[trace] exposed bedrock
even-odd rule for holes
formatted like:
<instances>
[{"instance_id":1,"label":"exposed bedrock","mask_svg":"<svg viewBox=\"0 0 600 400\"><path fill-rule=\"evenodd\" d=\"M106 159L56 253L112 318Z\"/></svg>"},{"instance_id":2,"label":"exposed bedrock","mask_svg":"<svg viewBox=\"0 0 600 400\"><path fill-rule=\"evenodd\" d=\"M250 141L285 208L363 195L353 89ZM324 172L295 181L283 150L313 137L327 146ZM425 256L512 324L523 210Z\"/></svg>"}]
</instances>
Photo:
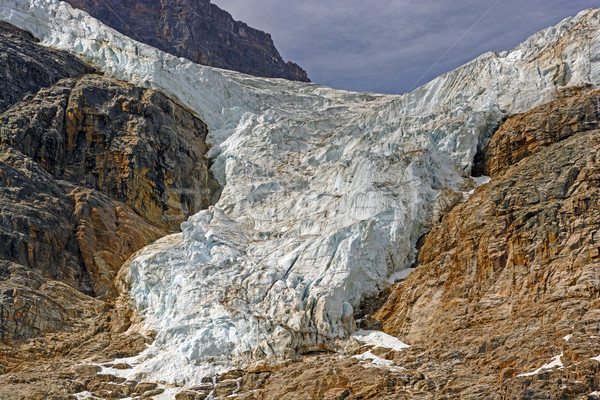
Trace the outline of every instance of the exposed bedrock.
<instances>
[{"instance_id":1,"label":"exposed bedrock","mask_svg":"<svg viewBox=\"0 0 600 400\"><path fill-rule=\"evenodd\" d=\"M597 339L600 314L600 137L597 112L600 93L596 91L552 102L526 113L509 118L494 135L485 154L486 166L493 176L491 182L479 188L467 201L456 206L429 234L419 255L418 268L403 282L395 286L385 304L373 317L382 322L384 331L413 344L428 346L434 356L444 358L443 354L456 354L457 366L446 364L442 375L455 376L448 387L468 387L479 381L490 399L493 391L501 388L508 397L521 396L529 389L529 398L563 398L592 393L597 387L598 362L590 359L600 354L600 343ZM559 356L566 368L522 377L516 375L533 371Z\"/></svg>"},{"instance_id":2,"label":"exposed bedrock","mask_svg":"<svg viewBox=\"0 0 600 400\"><path fill-rule=\"evenodd\" d=\"M13 47L29 49L10 55L11 62L25 70L23 77L42 76L39 80L5 88L1 100L8 108L0 114L0 247L0 258L27 267L44 278L61 282L88 294L106 295L118 270L131 254L160 237L179 229L179 225L190 215L210 205L218 195L218 186L208 170L206 138L207 126L183 108L158 92L137 87L98 75L82 75L93 70L71 56L61 54L38 45L25 33L3 24L0 28L0 39ZM43 324L39 330L15 330L3 325L5 337L44 331L46 327L56 328L65 319L57 317L56 324ZM79 68L64 71L46 59L65 56L61 63ZM14 78L11 68L0 69L3 82ZM82 76L75 78L63 78L78 73ZM7 295L1 300L10 302L12 297Z\"/></svg>"},{"instance_id":3,"label":"exposed bedrock","mask_svg":"<svg viewBox=\"0 0 600 400\"><path fill-rule=\"evenodd\" d=\"M305 71L295 63L283 61L269 34L253 28L240 21L235 21L230 14L206 0L195 1L185 0L137 0L125 2L118 0L99 1L89 0L68 0L67 2L75 8L84 10L105 24L134 39L179 57L183 57L200 64L237 71L261 77L280 78L306 82L310 81Z\"/></svg>"},{"instance_id":4,"label":"exposed bedrock","mask_svg":"<svg viewBox=\"0 0 600 400\"><path fill-rule=\"evenodd\" d=\"M17 102L26 94L35 94L41 88L50 86L62 78L83 76L81 75L93 72L92 68L74 56L66 52L48 48L37 44L37 40L32 35L5 22L0 21L0 71L2 86L0 93L0 112L4 111Z\"/></svg>"}]
</instances>

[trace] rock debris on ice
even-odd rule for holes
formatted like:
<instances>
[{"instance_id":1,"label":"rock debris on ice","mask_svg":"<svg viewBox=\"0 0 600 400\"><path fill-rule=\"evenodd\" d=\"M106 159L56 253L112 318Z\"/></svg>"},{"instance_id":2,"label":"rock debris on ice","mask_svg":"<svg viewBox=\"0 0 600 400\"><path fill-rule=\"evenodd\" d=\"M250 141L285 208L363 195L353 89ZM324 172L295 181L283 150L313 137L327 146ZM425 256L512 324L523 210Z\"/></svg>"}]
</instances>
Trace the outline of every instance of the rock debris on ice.
<instances>
[{"instance_id":1,"label":"rock debris on ice","mask_svg":"<svg viewBox=\"0 0 600 400\"><path fill-rule=\"evenodd\" d=\"M472 187L470 172L475 154L506 115L526 111L556 98L567 87L596 87L600 81L599 12L586 11L536 35L510 52L488 53L404 96L344 92L313 84L259 78L193 64L127 38L80 11L55 0L4 0L0 6L0 18L34 34L45 44L75 53L109 75L145 87L161 90L188 107L208 124L214 175L225 188L217 205L192 217L182 225L183 232L162 239L138 253L122 275L137 311L144 317L144 328L157 332L156 342L140 356L127 377L193 385L205 377L258 359L332 348L336 338L346 338L356 330L353 313L363 300L388 286L390 277L414 264L416 243L445 209L455 203L456 194Z\"/></svg>"}]
</instances>

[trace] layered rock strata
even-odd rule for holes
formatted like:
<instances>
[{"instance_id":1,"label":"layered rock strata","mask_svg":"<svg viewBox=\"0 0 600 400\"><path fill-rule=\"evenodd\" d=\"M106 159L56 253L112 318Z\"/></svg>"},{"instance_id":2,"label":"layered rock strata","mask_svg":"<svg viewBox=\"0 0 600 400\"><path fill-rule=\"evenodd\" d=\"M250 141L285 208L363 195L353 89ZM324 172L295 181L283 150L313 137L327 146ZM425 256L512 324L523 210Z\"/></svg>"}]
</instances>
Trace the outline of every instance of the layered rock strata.
<instances>
[{"instance_id":1,"label":"layered rock strata","mask_svg":"<svg viewBox=\"0 0 600 400\"><path fill-rule=\"evenodd\" d=\"M237 71L261 77L278 78L308 82L310 81L305 71L295 63L283 61L269 34L255 29L240 21L235 21L230 14L206 0L193 1L189 0L160 0L123 2L119 0L96 1L92 0L66 0L75 8L82 9L105 24L134 39L179 57L183 57L200 64Z\"/></svg>"},{"instance_id":2,"label":"layered rock strata","mask_svg":"<svg viewBox=\"0 0 600 400\"><path fill-rule=\"evenodd\" d=\"M493 393L498 391L508 398L577 398L597 390L599 362L591 359L600 355L600 342L597 338L600 319L600 255L598 243L600 228L600 133L597 129L600 92L593 91L577 96L555 101L526 113L509 118L493 136L483 158L486 170L491 172L491 182L479 188L465 202L458 205L429 233L419 255L417 269L403 282L395 286L385 305L372 317L382 322L383 330L416 345L439 349L437 355L454 354L452 363L446 363L443 393L454 393L462 381L464 395L482 394L477 398L495 398ZM557 356L562 368L537 369L551 363Z\"/></svg>"},{"instance_id":3,"label":"layered rock strata","mask_svg":"<svg viewBox=\"0 0 600 400\"><path fill-rule=\"evenodd\" d=\"M475 155L505 117L552 101L574 87L598 86L599 12L590 9L534 36L510 52L489 53L403 97L343 92L298 82L263 79L194 64L128 39L64 3L33 0L26 2L9 0L0 9L0 15L30 30L44 42L76 52L110 75L169 92L209 124L214 176L226 187L215 208L195 214L183 227L183 233L166 237L140 252L123 274L124 288L145 320L138 328L157 331L156 342L134 362L130 370L120 372L125 379L152 379L190 386L207 377L266 358L284 358L292 354L332 350L356 328L355 312L415 262L417 241L461 195L456 191L470 191L475 183L469 176Z\"/></svg>"},{"instance_id":4,"label":"layered rock strata","mask_svg":"<svg viewBox=\"0 0 600 400\"><path fill-rule=\"evenodd\" d=\"M162 94L94 74L91 68L74 57L39 45L25 32L5 24L0 27L0 38L5 46L2 50L11 64L0 70L3 82L18 82L3 89L0 100L6 109L0 113L0 253L0 259L14 263L2 277L1 320L1 339L17 339L58 329L76 317L66 305L74 295L62 288L67 285L88 295L107 295L118 270L131 254L160 237L179 229L180 223L190 215L210 205L218 194L218 187L208 170L205 124Z\"/></svg>"},{"instance_id":5,"label":"layered rock strata","mask_svg":"<svg viewBox=\"0 0 600 400\"><path fill-rule=\"evenodd\" d=\"M50 86L62 78L77 77L93 72L92 68L74 56L66 52L47 48L39 45L37 40L29 33L4 22L0 21L0 68L3 88L0 92L0 112L2 112L20 100L27 94L35 94L41 88Z\"/></svg>"},{"instance_id":6,"label":"layered rock strata","mask_svg":"<svg viewBox=\"0 0 600 400\"><path fill-rule=\"evenodd\" d=\"M345 347L367 303L416 261L418 240L476 184L469 176L477 150L482 152L499 123L508 116L527 111L580 88L599 86L600 17L598 11L586 11L530 38L511 52L485 55L405 96L383 96L349 93L296 82L262 79L196 65L127 39L63 3L33 0L26 2L8 0L0 9L0 15L33 31L44 43L74 50L106 73L150 87L163 88L205 119L211 130L213 169L226 188L215 207L192 216L183 226L183 233L167 236L132 257L118 280L123 296L131 296L136 310L146 319L127 329L156 330L156 339L141 356L104 365L101 371L112 376L111 396L125 396L123 387L132 388L137 381L168 382L166 390L189 390L181 396L214 396L221 382L222 396L265 396L280 389L291 397L302 387L303 371L319 371L313 396L358 396L343 383L363 373L362 365L376 369L377 386L393 397L405 383L412 386L405 396L479 397L499 394L503 390L531 390L543 396L556 390L581 394L593 390L597 363L588 336L564 335L569 347L587 343L574 372L567 368L542 372L563 361L565 354L546 354L548 348L538 349L539 360L511 364L499 380L515 378L513 386L498 388L498 374L476 363L495 364L448 346L468 324L437 340L435 324L413 328L429 334L426 342L410 341L411 348L396 353L367 346L354 351ZM561 142L520 161L535 160L505 187L529 194L524 178L539 170L554 179L538 197L563 202L575 178L563 177L558 170L568 171L567 156L581 171L589 166L589 149L596 145L593 136L584 151L579 134ZM250 390L257 373L270 371L252 366L253 362L287 359L293 369L272 375L277 378ZM369 328L382 327L393 333L393 319L402 313L390 305L381 310L381 319L364 321ZM495 271L486 263L482 283L472 280L477 294L486 290L486 279L493 279ZM568 381L554 379L546 386L535 378L573 372ZM546 151L557 152L556 170L539 159ZM584 333L595 315L584 315ZM522 204L508 196L507 208ZM345 369L337 385L337 365ZM400 367L410 370L404 378L397 373ZM477 348L496 349L496 341ZM414 339L411 323L404 334ZM454 230L438 240L452 240ZM435 315L436 298L429 302ZM448 321L438 313L441 326ZM475 200L484 188L471 195ZM573 285L583 291L578 279Z\"/></svg>"}]
</instances>

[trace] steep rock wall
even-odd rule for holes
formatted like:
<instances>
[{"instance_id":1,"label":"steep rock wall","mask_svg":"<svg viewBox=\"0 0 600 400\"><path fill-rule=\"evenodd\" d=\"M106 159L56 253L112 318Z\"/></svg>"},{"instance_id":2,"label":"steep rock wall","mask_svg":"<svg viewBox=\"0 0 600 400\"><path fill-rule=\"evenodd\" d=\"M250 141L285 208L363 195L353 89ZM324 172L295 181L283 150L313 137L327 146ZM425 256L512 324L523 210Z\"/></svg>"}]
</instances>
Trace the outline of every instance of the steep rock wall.
<instances>
[{"instance_id":1,"label":"steep rock wall","mask_svg":"<svg viewBox=\"0 0 600 400\"><path fill-rule=\"evenodd\" d=\"M179 57L183 57L200 64L237 71L261 77L281 78L306 82L310 81L305 71L295 63L284 61L277 50L269 34L255 29L242 22L233 20L230 14L206 0L155 0L135 1L107 0L103 1L87 0L67 0L75 8L82 9L105 24L134 39Z\"/></svg>"}]
</instances>

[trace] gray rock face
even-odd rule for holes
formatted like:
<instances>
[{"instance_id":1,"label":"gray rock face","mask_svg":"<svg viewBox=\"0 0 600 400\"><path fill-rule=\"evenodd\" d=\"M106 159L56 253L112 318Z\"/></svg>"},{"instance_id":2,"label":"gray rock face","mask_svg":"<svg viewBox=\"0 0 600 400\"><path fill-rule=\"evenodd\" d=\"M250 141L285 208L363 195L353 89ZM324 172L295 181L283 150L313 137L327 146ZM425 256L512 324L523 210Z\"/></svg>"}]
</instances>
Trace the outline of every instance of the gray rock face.
<instances>
[{"instance_id":1,"label":"gray rock face","mask_svg":"<svg viewBox=\"0 0 600 400\"><path fill-rule=\"evenodd\" d=\"M41 88L50 86L62 78L73 77L78 77L84 74L93 72L92 68L74 56L66 52L50 49L37 44L35 39L30 34L11 25L0 21L0 75L2 79L2 89L0 93L0 112L4 111L17 102L27 94L34 94Z\"/></svg>"},{"instance_id":2,"label":"gray rock face","mask_svg":"<svg viewBox=\"0 0 600 400\"><path fill-rule=\"evenodd\" d=\"M220 189L208 170L206 137L207 129L203 122L159 92L144 89L91 73L93 69L72 56L37 45L32 37L24 32L5 24L0 27L0 59L7 61L0 70L0 81L7 83L0 95L0 216L0 260L13 277L2 281L0 332L3 339L17 339L58 329L76 315L63 312L67 297L60 301L63 285L72 288L65 295L77 290L89 295L108 295L117 270L131 254L160 237L179 229L179 225L190 215L212 204ZM12 290L15 285L29 290Z\"/></svg>"},{"instance_id":3,"label":"gray rock face","mask_svg":"<svg viewBox=\"0 0 600 400\"><path fill-rule=\"evenodd\" d=\"M270 35L250 27L244 23L233 19L230 14L206 0L136 0L132 1L110 0L101 1L89 0L67 0L73 7L84 10L107 25L132 38L179 57L183 57L200 64L237 71L261 77L278 78L309 82L306 71L294 63L284 61L275 47Z\"/></svg>"}]
</instances>

